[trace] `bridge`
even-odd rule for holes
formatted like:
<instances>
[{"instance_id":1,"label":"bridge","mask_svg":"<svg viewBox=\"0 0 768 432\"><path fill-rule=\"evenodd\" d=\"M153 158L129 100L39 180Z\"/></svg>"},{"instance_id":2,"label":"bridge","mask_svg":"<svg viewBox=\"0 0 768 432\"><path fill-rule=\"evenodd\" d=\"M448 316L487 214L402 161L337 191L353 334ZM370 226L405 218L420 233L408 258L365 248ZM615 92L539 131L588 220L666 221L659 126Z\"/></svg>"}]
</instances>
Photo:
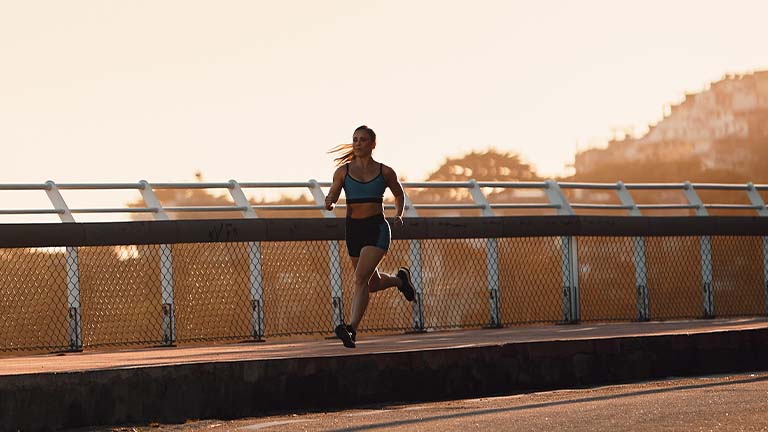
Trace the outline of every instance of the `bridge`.
<instances>
[{"instance_id":1,"label":"bridge","mask_svg":"<svg viewBox=\"0 0 768 432\"><path fill-rule=\"evenodd\" d=\"M469 389L455 383L455 394L431 381L435 394L419 394L425 398L459 394L524 390L531 379L511 376L493 384L502 369L516 368L540 375L559 373L537 370L557 358L555 370L595 370L607 358L602 350L625 350L610 361L621 361L636 373L612 375L614 379L631 380L687 371L678 361L697 359L689 373L748 369L767 364L765 317L768 311L768 212L762 196L768 185L692 184L561 183L550 181L521 183L487 182L404 183L410 198L428 189L464 190L471 202L425 202L406 200L406 225L393 229L393 246L381 266L386 271L408 264L412 271L418 301L409 304L387 290L374 296L360 330L360 338L426 337L448 329L495 332L501 338L468 356L453 348L446 370L461 370L474 355L486 356L483 384L466 376ZM351 300L351 263L342 258L343 220L322 207L324 182L311 181L296 183L224 183L32 184L0 185L0 190L37 191L47 194L51 208L5 208L0 215L56 214L62 223L0 223L0 275L3 291L0 349L10 361L19 357L29 364L49 352L68 353L63 361L130 348L138 359L157 346L172 350L231 342L260 342L249 346L250 353L288 343L324 344L337 323L342 322ZM79 371L85 387L101 388L113 398L108 414L73 410L72 406L95 406L84 391L61 399L57 420L44 422L30 411L26 397L0 401L0 416L30 427L81 426L123 421L177 421L182 417L231 416L265 409L248 396L212 412L174 404L174 412L135 409L127 414L118 400L136 400L136 390L155 369L158 387L178 382L179 374L207 367L222 371L225 383L243 391L243 367L264 372L271 359L221 363L207 357L203 365L165 370L144 362L134 375L104 387L103 373ZM575 345L550 339L543 354L508 357L509 349L517 349L515 329L562 324L574 326L586 323L642 326L598 344L595 338ZM322 364L332 372L291 390L322 396L321 387L348 388L330 378L338 366L354 370L353 380L366 376L365 359L340 350L327 361L284 363L276 369L289 374ZM137 189L146 206L117 208L70 208L61 191ZM39 375L31 385L29 370L18 369L18 374L0 377L0 389L27 388L29 395L55 401L51 392L62 391L76 375ZM230 194L232 206L171 206L158 200L157 189L223 189ZM253 204L244 193L251 188L306 188L316 204L295 206ZM648 333L648 339L624 340L658 323L681 320L714 324L677 347L681 340ZM141 213L151 215L151 221L77 223L77 214ZM577 377L563 372L549 383L582 385L611 379L586 373ZM681 194L680 202L639 202L638 191L669 191ZM391 369L409 376L403 365L433 351L410 351L395 355ZM170 216L199 212L239 213L237 218L182 220ZM314 211L317 217L259 217L261 212ZM651 359L638 354L651 345L660 366L650 371L640 366ZM744 319L757 321L748 329L720 331ZM163 406L163 391L150 390L143 395ZM706 191L722 192L726 202L707 202ZM403 396L395 388L366 398ZM436 211L460 212L455 216L421 216ZM541 211L539 215L508 215L508 211ZM573 354L550 357L545 352L560 349ZM285 394L285 406L301 403ZM578 198L598 197L600 202L580 202ZM499 193L518 190L533 192L519 195ZM671 212L671 216L645 215L651 212ZM265 374L265 383L282 378ZM382 383L398 377L382 374ZM499 203L499 195L515 199ZM738 214L714 215L719 210Z\"/></svg>"}]
</instances>

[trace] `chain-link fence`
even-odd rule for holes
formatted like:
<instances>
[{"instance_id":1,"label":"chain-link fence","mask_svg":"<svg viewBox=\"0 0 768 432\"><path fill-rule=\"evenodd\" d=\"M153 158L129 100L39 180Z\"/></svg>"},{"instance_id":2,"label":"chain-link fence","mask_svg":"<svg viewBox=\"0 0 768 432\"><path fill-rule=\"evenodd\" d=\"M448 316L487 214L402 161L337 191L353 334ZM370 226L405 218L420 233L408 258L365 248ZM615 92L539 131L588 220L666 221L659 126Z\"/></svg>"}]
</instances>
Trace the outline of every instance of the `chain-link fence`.
<instances>
[{"instance_id":1,"label":"chain-link fence","mask_svg":"<svg viewBox=\"0 0 768 432\"><path fill-rule=\"evenodd\" d=\"M153 346L209 341L246 340L303 335L330 336L335 325L348 315L352 297L352 265L337 229L334 236L291 234L291 240L262 240L205 242L48 247L7 247L0 250L0 351L48 351L126 345ZM754 235L667 235L657 236L603 235L490 236L488 232L465 226L454 234L425 230L395 239L379 270L393 275L401 265L411 268L418 301L409 304L395 288L373 294L359 332L393 332L583 321L624 321L766 315L768 308L768 241L761 231Z\"/></svg>"}]
</instances>

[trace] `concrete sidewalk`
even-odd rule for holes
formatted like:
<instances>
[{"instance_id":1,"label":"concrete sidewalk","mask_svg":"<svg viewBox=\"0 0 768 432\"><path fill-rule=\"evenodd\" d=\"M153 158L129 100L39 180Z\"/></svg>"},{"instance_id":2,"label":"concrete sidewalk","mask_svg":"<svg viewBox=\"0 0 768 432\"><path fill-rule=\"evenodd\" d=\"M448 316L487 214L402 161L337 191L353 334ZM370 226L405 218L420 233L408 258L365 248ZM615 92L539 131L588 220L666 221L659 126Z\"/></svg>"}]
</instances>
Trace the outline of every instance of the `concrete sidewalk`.
<instances>
[{"instance_id":1,"label":"concrete sidewalk","mask_svg":"<svg viewBox=\"0 0 768 432\"><path fill-rule=\"evenodd\" d=\"M188 364L198 363L341 356L491 346L525 342L534 342L676 335L768 328L768 318L736 318L724 319L681 321L616 323L591 323L571 325L547 325L523 327L508 327L497 329L450 330L413 334L379 335L358 334L357 349L345 349L337 339L316 339L301 341L284 341L187 347L169 347L66 353L0 358L0 376L60 372L74 372Z\"/></svg>"},{"instance_id":2,"label":"concrete sidewalk","mask_svg":"<svg viewBox=\"0 0 768 432\"><path fill-rule=\"evenodd\" d=\"M768 318L746 318L665 322L557 325L385 335L359 335L358 349L346 349L336 339L169 348L136 349L110 352L91 352L0 358L0 430L48 430L62 428L149 422L170 423L209 418L228 419L262 415L271 411L352 407L371 403L443 400L638 381L674 376L687 376L768 369Z\"/></svg>"}]
</instances>

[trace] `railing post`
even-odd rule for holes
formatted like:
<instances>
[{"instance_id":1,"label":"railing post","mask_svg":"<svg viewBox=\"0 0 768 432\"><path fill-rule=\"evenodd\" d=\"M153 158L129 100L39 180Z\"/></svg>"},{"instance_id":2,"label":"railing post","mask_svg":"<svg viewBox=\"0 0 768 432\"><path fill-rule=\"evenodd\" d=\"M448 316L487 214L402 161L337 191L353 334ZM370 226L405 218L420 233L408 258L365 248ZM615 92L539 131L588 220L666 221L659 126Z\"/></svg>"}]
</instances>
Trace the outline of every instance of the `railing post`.
<instances>
[{"instance_id":1,"label":"railing post","mask_svg":"<svg viewBox=\"0 0 768 432\"><path fill-rule=\"evenodd\" d=\"M768 315L768 237L763 236L763 268L764 272L765 306L766 315Z\"/></svg>"},{"instance_id":2,"label":"railing post","mask_svg":"<svg viewBox=\"0 0 768 432\"><path fill-rule=\"evenodd\" d=\"M713 290L712 250L710 236L700 236L701 270L704 318L714 318L715 314ZM690 205L696 206L696 216L707 216L708 213L690 181L685 181L683 191Z\"/></svg>"},{"instance_id":3,"label":"railing post","mask_svg":"<svg viewBox=\"0 0 768 432\"><path fill-rule=\"evenodd\" d=\"M249 292L251 303L251 335L254 340L258 342L264 341L264 336L265 332L264 325L263 279L262 270L262 255L260 249L260 242L254 241L249 241L246 245L248 255L249 271ZM255 219L258 217L251 204L247 199L238 182L234 180L230 180L228 189L236 205L242 208L241 212L244 218L249 219Z\"/></svg>"},{"instance_id":4,"label":"railing post","mask_svg":"<svg viewBox=\"0 0 768 432\"><path fill-rule=\"evenodd\" d=\"M768 210L763 199L753 184L751 182L747 184L747 192L752 205L758 207L757 210L759 216L768 216ZM764 288L765 312L768 316L768 236L762 236L763 254L763 271L764 277L763 281Z\"/></svg>"},{"instance_id":5,"label":"railing post","mask_svg":"<svg viewBox=\"0 0 768 432\"><path fill-rule=\"evenodd\" d=\"M252 338L256 341L263 341L265 331L264 324L263 284L261 255L259 242L249 241L247 245L249 264L249 288L251 303L251 330Z\"/></svg>"},{"instance_id":6,"label":"railing post","mask_svg":"<svg viewBox=\"0 0 768 432\"><path fill-rule=\"evenodd\" d=\"M502 326L500 315L500 304L498 242L497 238L486 238L486 263L487 285L489 296L489 304L490 312L489 327L498 328ZM474 202L481 207L481 215L484 217L491 217L495 216L486 197L474 179L471 179L469 190Z\"/></svg>"},{"instance_id":7,"label":"railing post","mask_svg":"<svg viewBox=\"0 0 768 432\"><path fill-rule=\"evenodd\" d=\"M162 312L163 316L162 327L162 332L163 344L169 346L173 345L176 339L175 330L175 312L174 299L172 247L168 244L162 244L159 246L160 256L160 270L162 301Z\"/></svg>"},{"instance_id":8,"label":"railing post","mask_svg":"<svg viewBox=\"0 0 768 432\"><path fill-rule=\"evenodd\" d=\"M65 247L66 274L67 295L68 309L68 351L81 351L83 346L81 328L82 330L81 319L80 286L78 251L76 247Z\"/></svg>"},{"instance_id":9,"label":"railing post","mask_svg":"<svg viewBox=\"0 0 768 432\"><path fill-rule=\"evenodd\" d=\"M577 247L576 238L572 236L563 236L561 239L561 260L563 292L563 318L565 323L576 323L580 320L579 299L578 278Z\"/></svg>"},{"instance_id":10,"label":"railing post","mask_svg":"<svg viewBox=\"0 0 768 432\"><path fill-rule=\"evenodd\" d=\"M415 302L412 303L412 320L414 332L421 332L425 331L424 309L424 298L422 285L423 281L422 260L420 242L418 239L410 239L408 242L409 245L410 267L415 297ZM405 207L404 212L405 218L418 217L418 214L407 194L404 190L404 201Z\"/></svg>"},{"instance_id":11,"label":"railing post","mask_svg":"<svg viewBox=\"0 0 768 432\"><path fill-rule=\"evenodd\" d=\"M69 208L55 183L49 179L46 183L46 193L53 206L57 211L62 222L76 222Z\"/></svg>"},{"instance_id":12,"label":"railing post","mask_svg":"<svg viewBox=\"0 0 768 432\"><path fill-rule=\"evenodd\" d=\"M636 292L637 314L639 321L649 321L649 293L647 285L646 252L646 246L645 237L636 237L633 237L633 259L635 266L635 276ZM641 213L623 182L619 181L617 184L617 194L622 205L630 207L627 212L631 216L641 216Z\"/></svg>"},{"instance_id":13,"label":"railing post","mask_svg":"<svg viewBox=\"0 0 768 432\"><path fill-rule=\"evenodd\" d=\"M575 237L569 236L563 236L561 239L561 261L563 296L563 317L565 323L575 323L580 320L578 275L578 263L577 242ZM545 192L551 204L557 205L557 215L574 215L573 209L558 184L553 180L549 179L545 181Z\"/></svg>"},{"instance_id":14,"label":"railing post","mask_svg":"<svg viewBox=\"0 0 768 432\"><path fill-rule=\"evenodd\" d=\"M339 242L334 240L328 241L329 255L329 270L331 286L331 302L333 313L333 328L340 324L344 324L342 288L341 271ZM325 209L325 196L319 184L316 180L312 179L309 182L309 189L316 203L323 207L321 211L324 217L329 218L336 218L335 213Z\"/></svg>"},{"instance_id":15,"label":"railing post","mask_svg":"<svg viewBox=\"0 0 768 432\"><path fill-rule=\"evenodd\" d=\"M154 209L153 216L155 220L170 220L167 214L164 210L160 202L156 196L152 188L151 184L145 180L140 180L141 187L139 190L145 203L146 207Z\"/></svg>"},{"instance_id":16,"label":"railing post","mask_svg":"<svg viewBox=\"0 0 768 432\"><path fill-rule=\"evenodd\" d=\"M167 346L172 346L175 342L176 338L175 327L175 310L174 299L173 266L172 247L168 244L160 244L159 246L161 301L162 319L162 343ZM164 211L150 184L145 179L139 182L141 186L140 192L147 208L154 208L153 216L155 220L169 220L168 214Z\"/></svg>"},{"instance_id":17,"label":"railing post","mask_svg":"<svg viewBox=\"0 0 768 432\"><path fill-rule=\"evenodd\" d=\"M66 283L67 315L68 351L82 351L82 329L81 318L80 285L78 251L77 247L65 247L65 273ZM67 204L56 185L53 181L49 180L46 183L46 193L53 206L57 210L61 221L65 223L72 223L76 222Z\"/></svg>"}]
</instances>

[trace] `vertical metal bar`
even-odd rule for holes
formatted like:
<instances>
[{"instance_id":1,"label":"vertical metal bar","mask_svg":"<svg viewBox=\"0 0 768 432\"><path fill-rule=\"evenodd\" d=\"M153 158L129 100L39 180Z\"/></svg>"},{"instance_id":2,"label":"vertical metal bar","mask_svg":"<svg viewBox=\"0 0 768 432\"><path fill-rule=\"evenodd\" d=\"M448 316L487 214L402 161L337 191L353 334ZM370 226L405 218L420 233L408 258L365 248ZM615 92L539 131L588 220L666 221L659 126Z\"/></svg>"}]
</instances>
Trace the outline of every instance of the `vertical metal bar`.
<instances>
[{"instance_id":1,"label":"vertical metal bar","mask_svg":"<svg viewBox=\"0 0 768 432\"><path fill-rule=\"evenodd\" d=\"M558 183L551 179L547 179L545 182L545 192L550 203L551 204L557 206L557 215L573 215L575 214L569 202L563 193Z\"/></svg>"},{"instance_id":2,"label":"vertical metal bar","mask_svg":"<svg viewBox=\"0 0 768 432\"><path fill-rule=\"evenodd\" d=\"M79 263L76 247L65 247L66 284L68 309L67 316L68 351L77 351L82 350L82 333L81 316ZM58 212L61 221L67 223L72 223L76 222L67 204L56 185L53 181L49 180L46 183L46 193L53 206Z\"/></svg>"},{"instance_id":3,"label":"vertical metal bar","mask_svg":"<svg viewBox=\"0 0 768 432\"><path fill-rule=\"evenodd\" d=\"M713 291L713 276L711 248L711 241L710 236L700 236L701 272L703 307L703 314L705 318L713 318L715 315L714 308L715 310ZM701 200L698 196L693 185L689 181L685 181L683 191L690 205L696 206L696 216L707 216L708 213Z\"/></svg>"},{"instance_id":4,"label":"vertical metal bar","mask_svg":"<svg viewBox=\"0 0 768 432\"><path fill-rule=\"evenodd\" d=\"M563 236L561 239L561 262L563 294L563 312L564 322L569 323L574 323L578 322L580 318L579 303L578 270L577 241L575 237L569 236ZM557 215L574 215L574 211L558 184L553 180L549 179L545 181L545 192L551 204L557 206Z\"/></svg>"},{"instance_id":5,"label":"vertical metal bar","mask_svg":"<svg viewBox=\"0 0 768 432\"><path fill-rule=\"evenodd\" d=\"M320 186L318 182L314 179L309 179L309 189L317 205L321 206L321 212L323 216L327 218L336 217L334 212L330 211L325 208L325 195Z\"/></svg>"},{"instance_id":6,"label":"vertical metal bar","mask_svg":"<svg viewBox=\"0 0 768 432\"><path fill-rule=\"evenodd\" d=\"M60 221L69 223L76 222L67 204L56 185L53 181L49 180L46 183L46 193L54 208L59 212Z\"/></svg>"},{"instance_id":7,"label":"vertical metal bar","mask_svg":"<svg viewBox=\"0 0 768 432\"><path fill-rule=\"evenodd\" d=\"M249 275L249 294L251 302L251 332L252 338L256 341L263 341L265 331L264 326L263 278L262 271L262 263L260 247L260 242L253 241L249 241L246 245L248 255ZM243 208L241 211L244 218L249 219L256 219L258 217L251 204L246 197L238 182L234 180L230 180L228 189L233 200L237 206Z\"/></svg>"},{"instance_id":8,"label":"vertical metal bar","mask_svg":"<svg viewBox=\"0 0 768 432\"><path fill-rule=\"evenodd\" d=\"M329 267L331 287L331 303L333 307L333 323L334 327L345 322L344 319L342 281L341 277L340 256L340 247L338 241L328 241L329 253Z\"/></svg>"},{"instance_id":9,"label":"vertical metal bar","mask_svg":"<svg viewBox=\"0 0 768 432\"><path fill-rule=\"evenodd\" d=\"M638 321L649 321L649 292L647 284L646 255L646 243L644 237L633 237L635 272L635 279L637 298Z\"/></svg>"},{"instance_id":10,"label":"vertical metal bar","mask_svg":"<svg viewBox=\"0 0 768 432\"><path fill-rule=\"evenodd\" d=\"M572 236L570 260L571 260L573 282L572 285L573 289L572 296L572 308L573 312L572 317L575 323L580 321L580 301L579 278L578 252L577 243L577 238Z\"/></svg>"},{"instance_id":11,"label":"vertical metal bar","mask_svg":"<svg viewBox=\"0 0 768 432\"><path fill-rule=\"evenodd\" d=\"M713 285L711 243L710 236L701 236L700 239L701 259L702 277L703 309L704 307L704 318L714 318L715 315L713 293Z\"/></svg>"},{"instance_id":12,"label":"vertical metal bar","mask_svg":"<svg viewBox=\"0 0 768 432\"><path fill-rule=\"evenodd\" d=\"M747 193L752 205L757 206L757 211L759 216L768 216L768 209L765 204L765 203L760 194L751 182L747 184ZM765 312L768 316L768 236L763 236L762 239L763 249L762 247L763 255L764 290Z\"/></svg>"},{"instance_id":13,"label":"vertical metal bar","mask_svg":"<svg viewBox=\"0 0 768 432\"><path fill-rule=\"evenodd\" d=\"M409 247L410 266L411 274L415 296L415 302L412 302L412 315L413 331L417 332L421 332L425 331L424 305L423 277L422 258L420 240L416 239L412 239L408 241ZM418 214L406 192L404 190L404 216L408 218L418 217Z\"/></svg>"},{"instance_id":14,"label":"vertical metal bar","mask_svg":"<svg viewBox=\"0 0 768 432\"><path fill-rule=\"evenodd\" d=\"M765 307L766 315L768 315L768 237L763 237L763 260L764 278L765 298L764 296L765 302Z\"/></svg>"},{"instance_id":15,"label":"vertical metal bar","mask_svg":"<svg viewBox=\"0 0 768 432\"><path fill-rule=\"evenodd\" d=\"M747 193L752 205L757 206L757 211L759 216L768 216L768 209L765 204L765 203L760 194L751 182L747 184Z\"/></svg>"},{"instance_id":16,"label":"vertical metal bar","mask_svg":"<svg viewBox=\"0 0 768 432\"><path fill-rule=\"evenodd\" d=\"M500 293L498 251L498 241L494 238L488 238L486 241L486 263L487 285L489 297L489 327L502 327L500 315ZM475 204L481 206L481 215L484 217L491 217L495 216L486 197L474 179L471 179L469 190Z\"/></svg>"},{"instance_id":17,"label":"vertical metal bar","mask_svg":"<svg viewBox=\"0 0 768 432\"><path fill-rule=\"evenodd\" d=\"M689 181L685 181L683 189L684 194L689 204L696 207L696 216L708 216L708 213L701 200L698 196L693 185Z\"/></svg>"},{"instance_id":18,"label":"vertical metal bar","mask_svg":"<svg viewBox=\"0 0 768 432\"><path fill-rule=\"evenodd\" d=\"M576 323L580 320L578 279L577 246L576 238L571 236L563 236L561 239L561 262L563 285L563 314L564 322L569 323Z\"/></svg>"},{"instance_id":19,"label":"vertical metal bar","mask_svg":"<svg viewBox=\"0 0 768 432\"><path fill-rule=\"evenodd\" d=\"M500 314L500 300L498 254L498 242L496 238L486 239L486 265L487 269L490 316L489 327L498 328L502 326Z\"/></svg>"},{"instance_id":20,"label":"vertical metal bar","mask_svg":"<svg viewBox=\"0 0 768 432\"><path fill-rule=\"evenodd\" d=\"M147 208L151 208L155 209L153 216L155 220L169 220L168 216L154 192L151 185L145 180L140 180L141 187L140 192Z\"/></svg>"},{"instance_id":21,"label":"vertical metal bar","mask_svg":"<svg viewBox=\"0 0 768 432\"><path fill-rule=\"evenodd\" d=\"M172 261L172 245L164 244L159 245L160 257L160 271L163 319L162 326L163 344L170 346L173 345L176 339L175 330L175 316L174 295Z\"/></svg>"},{"instance_id":22,"label":"vertical metal bar","mask_svg":"<svg viewBox=\"0 0 768 432\"><path fill-rule=\"evenodd\" d=\"M81 318L80 283L78 252L77 248L67 246L65 250L66 293L68 307L67 317L68 351L78 351L82 350L82 329ZM65 223L72 223L76 222L67 204L56 185L53 181L49 180L46 183L46 193L53 206L58 212L61 221Z\"/></svg>"},{"instance_id":23,"label":"vertical metal bar","mask_svg":"<svg viewBox=\"0 0 768 432\"><path fill-rule=\"evenodd\" d=\"M247 243L247 247L249 260L249 288L252 308L251 325L253 339L257 341L262 341L265 333L264 326L263 280L262 275L262 265L260 247L259 242L252 241Z\"/></svg>"},{"instance_id":24,"label":"vertical metal bar","mask_svg":"<svg viewBox=\"0 0 768 432\"><path fill-rule=\"evenodd\" d=\"M649 293L647 285L646 252L646 243L644 237L633 237L633 260L635 267L635 275L637 315L639 321L649 321ZM623 182L619 181L617 184L617 194L622 205L629 206L628 212L630 216L641 216L641 212L635 203L631 195Z\"/></svg>"},{"instance_id":25,"label":"vertical metal bar","mask_svg":"<svg viewBox=\"0 0 768 432\"><path fill-rule=\"evenodd\" d=\"M66 276L68 313L67 321L68 323L68 351L78 351L82 350L82 335L81 314L80 291L80 282L78 252L77 247L65 247Z\"/></svg>"},{"instance_id":26,"label":"vertical metal bar","mask_svg":"<svg viewBox=\"0 0 768 432\"><path fill-rule=\"evenodd\" d=\"M239 207L245 208L242 212L244 218L256 218L258 217L251 204L246 197L242 189L237 181L230 179L229 182L229 186L228 190L235 204Z\"/></svg>"},{"instance_id":27,"label":"vertical metal bar","mask_svg":"<svg viewBox=\"0 0 768 432\"><path fill-rule=\"evenodd\" d=\"M423 279L421 249L419 239L411 239L409 242L409 252L411 263L410 267L415 297L415 302L412 303L412 316L413 330L417 332L421 332L425 330L424 313L424 308L423 303L424 301L422 285Z\"/></svg>"},{"instance_id":28,"label":"vertical metal bar","mask_svg":"<svg viewBox=\"0 0 768 432\"><path fill-rule=\"evenodd\" d=\"M620 200L621 204L625 206L629 206L628 213L631 216L641 216L641 212L635 203L631 195L625 185L621 180L616 183L617 187L617 194Z\"/></svg>"},{"instance_id":29,"label":"vertical metal bar","mask_svg":"<svg viewBox=\"0 0 768 432\"><path fill-rule=\"evenodd\" d=\"M331 302L333 313L333 320L332 324L333 328L340 324L344 323L342 286L339 242L334 240L328 241L329 257L329 269L331 296ZM335 218L336 216L334 212L325 209L325 196L318 182L313 179L309 179L309 189L317 205L323 206L321 211L324 217L329 218Z\"/></svg>"},{"instance_id":30,"label":"vertical metal bar","mask_svg":"<svg viewBox=\"0 0 768 432\"><path fill-rule=\"evenodd\" d=\"M162 344L169 346L173 345L176 339L175 328L175 312L173 287L172 254L172 247L167 244L159 244L160 264L160 281L162 304L161 302L162 312ZM145 180L140 180L141 187L140 192L147 207L156 209L153 214L154 220L169 220L168 216L154 192L152 186Z\"/></svg>"}]
</instances>

